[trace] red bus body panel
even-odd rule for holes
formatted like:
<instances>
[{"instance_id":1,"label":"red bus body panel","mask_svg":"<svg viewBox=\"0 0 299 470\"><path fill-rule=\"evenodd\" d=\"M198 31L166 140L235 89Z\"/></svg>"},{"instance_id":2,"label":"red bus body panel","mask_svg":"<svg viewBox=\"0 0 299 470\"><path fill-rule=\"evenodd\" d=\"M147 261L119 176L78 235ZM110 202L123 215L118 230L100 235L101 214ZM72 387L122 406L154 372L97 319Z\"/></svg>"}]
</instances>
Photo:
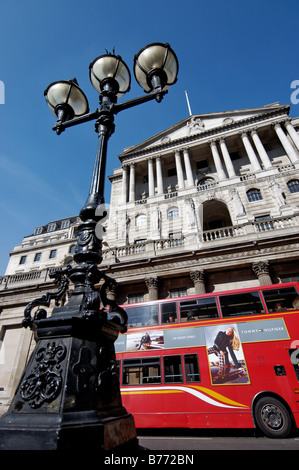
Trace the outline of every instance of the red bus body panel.
<instances>
[{"instance_id":1,"label":"red bus body panel","mask_svg":"<svg viewBox=\"0 0 299 470\"><path fill-rule=\"evenodd\" d=\"M220 383L213 382L212 368L207 351L207 345L189 346L174 348L150 349L141 351L117 352L116 356L120 363L125 359L154 358L161 357L161 383L126 385L122 383L122 367L120 373L122 401L125 407L134 416L136 428L254 428L253 408L255 399L263 394L275 396L285 403L292 413L296 426L299 427L299 383L290 356L289 350L299 347L299 311L294 309L290 311L229 318L222 318L192 322L192 329L216 326L225 328L232 323L243 333L241 345L245 361L246 377L242 379L242 374L232 367L228 381ZM189 354L197 354L200 371L200 382L166 383L163 379L163 356L184 356ZM129 329L127 335L145 332L151 333L162 329L165 336L167 331L189 332L190 322L167 325L150 326L139 328ZM264 334L268 333L267 340L253 340ZM241 291L244 292L265 289L260 287ZM276 340L270 335L278 335L280 339ZM214 294L207 294L199 297L207 297ZM192 296L187 299L197 298L199 296ZM273 289L278 286L266 286ZM293 283L288 285L299 285Z\"/></svg>"}]
</instances>

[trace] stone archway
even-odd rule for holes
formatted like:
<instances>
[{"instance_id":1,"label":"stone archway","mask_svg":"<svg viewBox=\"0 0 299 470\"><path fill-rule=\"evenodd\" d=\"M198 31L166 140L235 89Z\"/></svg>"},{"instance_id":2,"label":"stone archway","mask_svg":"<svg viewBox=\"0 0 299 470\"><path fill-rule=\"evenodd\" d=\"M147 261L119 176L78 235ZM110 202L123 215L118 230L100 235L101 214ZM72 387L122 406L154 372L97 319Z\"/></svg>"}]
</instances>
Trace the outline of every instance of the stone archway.
<instances>
[{"instance_id":1,"label":"stone archway","mask_svg":"<svg viewBox=\"0 0 299 470\"><path fill-rule=\"evenodd\" d=\"M231 217L228 209L225 203L217 200L210 200L203 203L202 224L203 231L207 231L225 227L229 227L233 226Z\"/></svg>"}]
</instances>

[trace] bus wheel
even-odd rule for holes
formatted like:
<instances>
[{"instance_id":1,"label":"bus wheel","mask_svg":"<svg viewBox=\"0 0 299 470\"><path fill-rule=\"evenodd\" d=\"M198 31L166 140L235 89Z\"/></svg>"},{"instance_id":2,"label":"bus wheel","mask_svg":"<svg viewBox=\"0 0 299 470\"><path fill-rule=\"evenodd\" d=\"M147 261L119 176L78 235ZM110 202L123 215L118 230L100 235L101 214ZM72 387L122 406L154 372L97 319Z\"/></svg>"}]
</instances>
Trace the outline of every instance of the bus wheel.
<instances>
[{"instance_id":1,"label":"bus wheel","mask_svg":"<svg viewBox=\"0 0 299 470\"><path fill-rule=\"evenodd\" d=\"M289 412L283 403L276 399L272 397L263 397L257 402L255 406L254 413L257 425L266 436L273 438L283 438L288 437L292 429L292 418Z\"/></svg>"}]
</instances>

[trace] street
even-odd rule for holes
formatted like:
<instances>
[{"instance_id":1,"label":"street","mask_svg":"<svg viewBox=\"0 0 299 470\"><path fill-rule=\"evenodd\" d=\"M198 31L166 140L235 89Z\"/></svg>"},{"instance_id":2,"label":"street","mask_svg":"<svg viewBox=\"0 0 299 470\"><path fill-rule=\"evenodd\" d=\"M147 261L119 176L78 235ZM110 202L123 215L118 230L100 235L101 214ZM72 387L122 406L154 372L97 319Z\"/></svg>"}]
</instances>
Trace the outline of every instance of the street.
<instances>
[{"instance_id":1,"label":"street","mask_svg":"<svg viewBox=\"0 0 299 470\"><path fill-rule=\"evenodd\" d=\"M209 450L299 450L299 434L298 432L293 436L287 439L272 439L262 436L256 436L253 430L215 430L211 431L207 430L198 431L182 430L177 431L173 430L162 431L142 430L138 431L139 444L149 450L157 451L162 450L188 451Z\"/></svg>"}]
</instances>

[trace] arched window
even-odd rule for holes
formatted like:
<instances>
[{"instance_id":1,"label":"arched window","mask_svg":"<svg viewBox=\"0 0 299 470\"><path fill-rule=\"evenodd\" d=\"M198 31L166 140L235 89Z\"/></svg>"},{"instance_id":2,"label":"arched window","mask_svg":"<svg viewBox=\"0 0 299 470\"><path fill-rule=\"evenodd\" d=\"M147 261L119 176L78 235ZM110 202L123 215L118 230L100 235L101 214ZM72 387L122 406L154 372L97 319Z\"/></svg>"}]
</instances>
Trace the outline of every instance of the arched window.
<instances>
[{"instance_id":1,"label":"arched window","mask_svg":"<svg viewBox=\"0 0 299 470\"><path fill-rule=\"evenodd\" d=\"M200 186L207 186L214 185L216 183L214 179L211 177L206 177L202 179L201 179L198 184Z\"/></svg>"},{"instance_id":2,"label":"arched window","mask_svg":"<svg viewBox=\"0 0 299 470\"><path fill-rule=\"evenodd\" d=\"M261 200L263 199L261 194L260 190L256 188L251 188L253 189L248 190L246 194L247 194L248 201L251 202Z\"/></svg>"},{"instance_id":3,"label":"arched window","mask_svg":"<svg viewBox=\"0 0 299 470\"><path fill-rule=\"evenodd\" d=\"M146 214L140 214L136 216L135 222L136 226L142 226L146 225Z\"/></svg>"},{"instance_id":4,"label":"arched window","mask_svg":"<svg viewBox=\"0 0 299 470\"><path fill-rule=\"evenodd\" d=\"M168 210L168 219L172 219L180 217L179 216L179 209L177 207L173 207Z\"/></svg>"},{"instance_id":5,"label":"arched window","mask_svg":"<svg viewBox=\"0 0 299 470\"><path fill-rule=\"evenodd\" d=\"M299 180L295 179L297 180L290 180L287 184L288 188L291 193L294 193L299 192Z\"/></svg>"},{"instance_id":6,"label":"arched window","mask_svg":"<svg viewBox=\"0 0 299 470\"><path fill-rule=\"evenodd\" d=\"M76 248L76 245L72 245L69 250L69 253L74 253Z\"/></svg>"}]
</instances>

